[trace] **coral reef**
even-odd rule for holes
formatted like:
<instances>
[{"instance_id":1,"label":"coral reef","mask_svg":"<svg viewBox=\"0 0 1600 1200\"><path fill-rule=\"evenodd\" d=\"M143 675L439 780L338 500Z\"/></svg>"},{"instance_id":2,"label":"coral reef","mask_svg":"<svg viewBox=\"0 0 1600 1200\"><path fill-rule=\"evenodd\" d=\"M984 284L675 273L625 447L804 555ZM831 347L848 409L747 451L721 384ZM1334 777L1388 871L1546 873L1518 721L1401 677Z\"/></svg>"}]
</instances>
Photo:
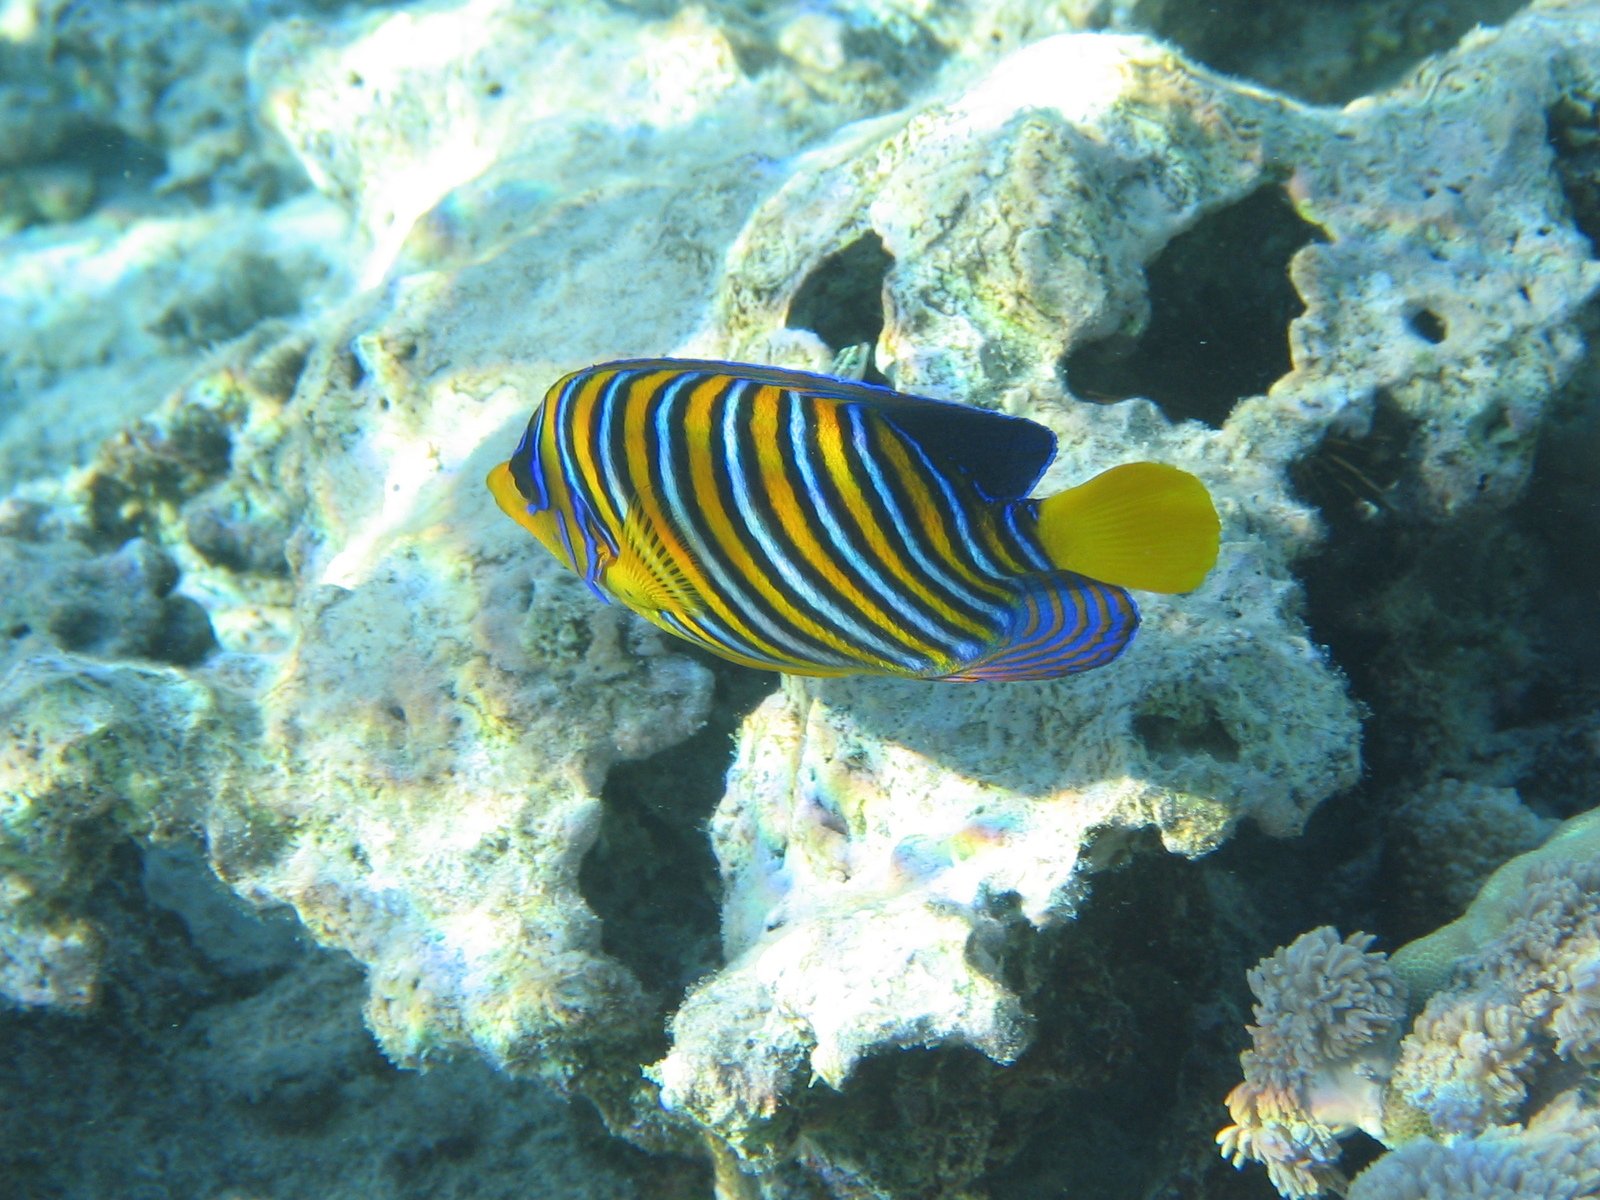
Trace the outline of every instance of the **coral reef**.
<instances>
[{"instance_id":1,"label":"coral reef","mask_svg":"<svg viewBox=\"0 0 1600 1200\"><path fill-rule=\"evenodd\" d=\"M1330 929L1314 930L1263 962L1249 977L1258 1001L1251 1048L1240 1057L1246 1080L1227 1097L1234 1123L1217 1136L1224 1155L1236 1162L1261 1161L1280 1194L1292 1200L1342 1188L1337 1139L1359 1129L1393 1147L1431 1138L1432 1149L1402 1149L1399 1164L1369 1167L1349 1193L1374 1197L1444 1194L1451 1178L1471 1178L1484 1186L1509 1186L1523 1157L1558 1176L1562 1187L1509 1194L1589 1195L1600 1180L1593 1158L1593 1114L1569 1094L1524 1126L1517 1120L1531 1102L1537 1110L1552 1091L1588 1076L1600 1065L1600 812L1599 808L1563 824L1547 842L1498 868L1461 919L1389 955L1369 951L1366 934L1340 942ZM1415 1018L1400 1038L1408 998ZM1583 1130L1590 1137L1573 1144L1567 1136Z\"/></svg>"},{"instance_id":2,"label":"coral reef","mask_svg":"<svg viewBox=\"0 0 1600 1200\"><path fill-rule=\"evenodd\" d=\"M1575 1092L1568 1092L1547 1104L1525 1126L1500 1126L1445 1144L1424 1140L1409 1143L1364 1171L1350 1186L1347 1200L1450 1200L1467 1195L1484 1200L1591 1200L1600 1194L1600 1111L1584 1103Z\"/></svg>"},{"instance_id":3,"label":"coral reef","mask_svg":"<svg viewBox=\"0 0 1600 1200\"><path fill-rule=\"evenodd\" d=\"M1406 898L1415 907L1438 907L1452 914L1467 908L1489 875L1504 862L1545 842L1559 822L1539 815L1523 803L1516 789L1444 778L1423 787L1395 811L1392 820L1393 835L1387 847Z\"/></svg>"},{"instance_id":4,"label":"coral reef","mask_svg":"<svg viewBox=\"0 0 1600 1200\"><path fill-rule=\"evenodd\" d=\"M32 1009L86 1010L136 939L104 893L128 887L130 842L194 947L228 942L159 864L192 837L234 894L279 909L362 969L325 988L293 976L282 946L257 946L209 986L219 1009L185 1027L245 1069L205 1076L207 1095L289 1127L384 1071L346 1026L313 1036L312 1067L283 1043L317 1003L356 1003L390 1063L457 1071L456 1055L590 1098L611 1128L644 1147L711 1155L728 1196L960 1196L1021 1153L1016 1116L1138 1073L1137 1038L1181 1006L1114 995L1137 971L1096 970L1113 943L1070 939L1115 866L1292 834L1361 777L1361 704L1307 626L1299 572L1328 531L1303 486L1307 463L1385 441L1378 479L1352 467L1365 508L1406 529L1471 522L1519 500L1553 399L1576 366L1600 269L1568 206L1586 107L1600 90L1600 25L1590 4L1536 3L1497 30L1479 29L1381 94L1330 110L1218 75L1151 37L1065 31L1145 23L1212 50L1199 7L1022 1L671 6L454 0L396 6L23 3L0 7L0 254L0 749L0 993ZM735 679L592 596L497 515L481 484L551 380L588 361L670 352L818 367L865 343L869 378L1038 419L1062 444L1046 490L1132 457L1170 460L1206 478L1224 517L1223 563L1194 596L1150 599L1139 641L1116 667L1075 681L995 688ZM1555 1164L1575 1155L1578 1099L1512 1124L1596 1057L1591 867L1549 855L1490 877L1467 918L1390 960L1323 930L1258 970L1257 1037L1228 1145L1304 1195L1334 1179L1340 1136L1428 1136L1372 1177L1444 1150ZM708 833L720 879L673 878L709 915L680 944L721 943L721 962L632 960L655 897L583 876ZM1461 894L1543 829L1493 778L1468 775L1436 798L1459 828L1497 831L1426 869ZM685 779L719 777L734 723L733 761L715 808L602 822L623 768L683 771L645 791L660 808L693 803ZM1247 901L1203 931L1194 880L1173 889L1164 945L1213 964L1245 937ZM1418 30L1372 51L1369 76L1435 35ZM1204 356L1172 331L1200 308ZM749 696L701 733L719 693ZM626 839L657 817L673 837Z\"/></svg>"},{"instance_id":5,"label":"coral reef","mask_svg":"<svg viewBox=\"0 0 1600 1200\"><path fill-rule=\"evenodd\" d=\"M1563 199L1547 170L1538 109L1560 86L1538 45L1565 56L1563 16L1552 9L1502 37L1471 39L1433 70L1503 88L1508 69L1526 90L1497 114L1493 141L1512 175L1477 174L1480 90L1439 89L1426 74L1381 100L1332 115L1223 83L1148 42L1117 38L1049 38L1018 53L953 99L887 129L865 125L813 155L743 228L710 321L689 344L695 352L823 363L840 342L876 337L877 367L906 389L979 398L1054 426L1064 449L1044 487L1081 477L1131 443L1213 480L1224 517L1224 565L1195 598L1150 606L1140 649L1108 677L1023 694L942 695L869 683L792 684L749 719L714 831L725 878L725 972L692 992L674 1023L675 1048L656 1068L666 1105L710 1124L758 1160L767 1155L765 1124L804 1078L797 1061L834 1083L865 1055L900 1045L972 1045L1006 1062L1019 1045L1013 1001L988 960L994 897L1015 896L1022 917L1041 925L1071 912L1095 863L1076 849L1092 840L1109 859L1127 829L1154 825L1170 850L1203 853L1245 816L1280 834L1295 831L1314 802L1353 779L1351 710L1298 629L1284 567L1313 540L1283 469L1329 435L1360 435L1382 401L1410 424L1408 467L1389 500L1421 519L1510 503L1525 483L1541 409L1581 350L1575 316L1600 279L1585 241L1560 219ZM1062 363L1070 396L1074 356L1094 341L1135 336L1151 316L1143 266L1201 215L1244 200L1282 176L1298 212L1328 235L1296 253L1290 270L1307 310L1291 327L1292 369L1270 388L1200 422L1170 423L1152 404L1063 404ZM948 964L920 1008L842 965L892 953ZM842 327L808 296L826 286L834 300L882 287L882 326ZM1442 221L1466 239L1435 255L1410 238ZM728 1069L729 1029L744 1029L748 1065ZM1505 413L1518 434L1483 439L1488 413ZM836 986L813 991L822 963L842 964ZM1565 280L1540 299L1513 298L1553 277ZM1504 316L1529 303L1526 330Z\"/></svg>"},{"instance_id":6,"label":"coral reef","mask_svg":"<svg viewBox=\"0 0 1600 1200\"><path fill-rule=\"evenodd\" d=\"M1383 1091L1404 1026L1406 989L1382 955L1368 951L1372 937L1358 933L1340 942L1334 930L1322 926L1274 953L1249 973L1250 986L1257 999L1251 1049L1240 1056L1245 1079L1226 1099L1234 1123L1217 1136L1223 1155L1238 1164L1250 1159L1264 1163L1273 1184L1284 1197L1312 1196L1338 1183L1339 1139L1359 1129L1374 1136L1382 1135Z\"/></svg>"},{"instance_id":7,"label":"coral reef","mask_svg":"<svg viewBox=\"0 0 1600 1200\"><path fill-rule=\"evenodd\" d=\"M207 797L203 781L220 763L212 744L229 724L209 690L173 668L129 663L108 664L51 649L40 636L29 636L0 659L0 994L22 1003L84 1008L96 998L103 952L101 935L82 912L83 899L97 880L108 849L128 835L151 839L180 830Z\"/></svg>"}]
</instances>

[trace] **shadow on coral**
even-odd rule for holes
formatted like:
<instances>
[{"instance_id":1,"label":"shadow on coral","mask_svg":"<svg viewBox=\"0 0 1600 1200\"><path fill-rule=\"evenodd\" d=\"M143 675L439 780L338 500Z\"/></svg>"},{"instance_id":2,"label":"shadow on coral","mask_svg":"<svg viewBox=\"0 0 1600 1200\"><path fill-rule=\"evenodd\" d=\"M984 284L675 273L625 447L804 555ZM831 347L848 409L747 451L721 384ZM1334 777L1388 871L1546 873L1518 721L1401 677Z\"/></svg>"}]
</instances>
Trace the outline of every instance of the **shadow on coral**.
<instances>
[{"instance_id":1,"label":"shadow on coral","mask_svg":"<svg viewBox=\"0 0 1600 1200\"><path fill-rule=\"evenodd\" d=\"M1219 428L1239 398L1261 393L1291 368L1286 328L1304 308L1288 277L1289 259L1304 245L1320 236L1316 227L1300 219L1280 186L1270 185L1200 219L1193 228L1173 239L1146 268L1151 312L1146 328L1136 338L1115 337L1077 347L1061 363L1070 389L1080 397L1109 403L1138 395L1155 400L1170 420L1195 419Z\"/></svg>"},{"instance_id":2,"label":"shadow on coral","mask_svg":"<svg viewBox=\"0 0 1600 1200\"><path fill-rule=\"evenodd\" d=\"M8 1114L0 1139L0 1191L9 1196L154 1200L200 1195L319 1196L334 1200L523 1200L532 1194L605 1200L699 1200L710 1188L701 1165L652 1157L608 1136L590 1107L556 1099L540 1084L509 1080L475 1059L439 1064L425 1073L398 1071L385 1063L361 1022L364 974L346 955L314 948L280 919L278 950L242 974L204 950L178 915L151 902L137 852L124 843L105 882L93 896L94 917L106 930L113 955L101 1008L81 1017L46 1011L0 1011L0 1110ZM200 867L187 875L189 921L195 920L195 888L215 892L201 907L232 907L245 922L262 920Z\"/></svg>"}]
</instances>

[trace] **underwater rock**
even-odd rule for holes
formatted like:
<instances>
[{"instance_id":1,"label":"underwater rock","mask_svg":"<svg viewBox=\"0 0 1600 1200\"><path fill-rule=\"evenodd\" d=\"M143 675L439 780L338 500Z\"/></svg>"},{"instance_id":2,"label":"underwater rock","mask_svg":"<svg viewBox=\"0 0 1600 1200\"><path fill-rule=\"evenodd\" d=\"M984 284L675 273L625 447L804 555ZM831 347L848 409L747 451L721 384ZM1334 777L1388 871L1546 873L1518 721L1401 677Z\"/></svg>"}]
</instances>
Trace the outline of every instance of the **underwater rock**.
<instances>
[{"instance_id":1,"label":"underwater rock","mask_svg":"<svg viewBox=\"0 0 1600 1200\"><path fill-rule=\"evenodd\" d=\"M556 201L583 187L638 194L637 144L648 137L654 176L667 179L674 163L701 160L710 146L684 137L713 120L745 124L742 112L770 112L740 69L726 35L694 7L666 20L648 20L610 5L539 3L513 5L430 3L364 14L332 30L322 21L294 20L275 24L251 51L251 79L264 119L293 148L320 189L348 205L368 246L363 278L375 282L397 261L410 268L463 260L497 238L553 218ZM731 153L749 139L746 131L729 139ZM792 135L776 129L775 151Z\"/></svg>"},{"instance_id":2,"label":"underwater rock","mask_svg":"<svg viewBox=\"0 0 1600 1200\"><path fill-rule=\"evenodd\" d=\"M182 830L210 797L205 781L223 766L224 728L234 728L209 689L174 668L107 663L52 648L42 635L29 635L0 656L0 994L23 1004L86 1008L96 999L103 946L100 934L82 912L82 902L99 877L109 847L128 836L149 840Z\"/></svg>"},{"instance_id":3,"label":"underwater rock","mask_svg":"<svg viewBox=\"0 0 1600 1200\"><path fill-rule=\"evenodd\" d=\"M188 666L198 661L217 644L204 609L191 598L173 592L179 576L177 564L151 542L134 538L113 554L95 555L70 543L38 544L0 535L0 635L8 640L13 652L33 634L63 650L105 659L142 659Z\"/></svg>"},{"instance_id":4,"label":"underwater rock","mask_svg":"<svg viewBox=\"0 0 1600 1200\"><path fill-rule=\"evenodd\" d=\"M265 322L309 310L341 289L347 279L335 245L340 232L336 214L321 199L307 198L266 213L227 208L130 220L94 215L70 224L32 229L0 242L0 468L0 479L8 490L19 480L46 478L86 463L100 443L156 407L217 353L218 346L250 333Z\"/></svg>"},{"instance_id":5,"label":"underwater rock","mask_svg":"<svg viewBox=\"0 0 1600 1200\"><path fill-rule=\"evenodd\" d=\"M784 1092L805 1080L776 1075L769 1063L806 1051L812 1073L839 1087L863 1056L901 1045L970 1044L1006 1062L1027 1042L1020 1004L982 945L1001 942L1006 919L1043 925L1071 916L1089 872L1118 861L1135 830L1153 826L1170 851L1193 855L1212 849L1247 815L1277 834L1294 831L1315 802L1353 779L1357 765L1349 703L1311 645L1271 619L1252 572L1230 571L1255 615L1248 636L1232 621L1187 613L1184 632L1213 628L1214 647L1178 637L1153 609L1137 650L1095 675L1037 687L933 688L918 683L793 680L746 721L712 837L724 873L723 938L728 968L690 993L674 1024L676 1047L659 1067L666 1103L706 1117L738 1096L740 1111L727 1133L777 1108ZM746 1051L731 1064L723 1044L743 1029ZM777 1078L783 1090L767 1094L757 1083ZM1236 592L1226 611L1235 614L1248 603ZM750 1008L753 990L767 1002Z\"/></svg>"},{"instance_id":6,"label":"underwater rock","mask_svg":"<svg viewBox=\"0 0 1600 1200\"><path fill-rule=\"evenodd\" d=\"M1146 40L1106 37L1049 39L1020 52L956 99L920 112L890 131L876 123L813 155L741 233L713 319L692 346L737 358L826 351L810 333L789 331L812 273L849 270L838 258L868 238L882 245L883 311L878 363L902 386L937 395L980 397L1054 427L1063 447L1044 491L1131 456L1173 462L1206 478L1225 520L1221 564L1198 593L1180 599L1142 598L1146 623L1132 652L1093 676L1037 686L944 688L865 681L792 682L748 720L713 832L724 875L725 972L694 990L674 1023L675 1049L656 1067L667 1106L692 1114L754 1154L758 1128L804 1080L790 1065L803 1049L816 1076L840 1087L862 1056L897 1046L973 1045L1005 1062L1026 1043L1019 1000L975 947L992 941L1005 896L1036 926L1070 916L1091 866L1113 862L1133 830L1153 826L1171 851L1203 854L1247 816L1279 836L1295 832L1314 805L1357 777L1356 715L1338 679L1305 636L1284 564L1308 538L1309 524L1265 459L1242 472L1228 433L1168 422L1153 404L1071 405L1058 385L1058 364L1076 340L1140 322L1146 310L1141 265L1206 207L1245 195L1259 185L1265 146L1242 133L1288 107L1231 89ZM748 1050L730 1064L724 1043L742 1027ZM928 971L869 970L867 964L912 961ZM1217 118L1201 127L1188 118L1197 109Z\"/></svg>"},{"instance_id":7,"label":"underwater rock","mask_svg":"<svg viewBox=\"0 0 1600 1200\"><path fill-rule=\"evenodd\" d=\"M1390 500L1441 520L1484 506L1501 509L1523 493L1545 407L1583 353L1576 318L1600 281L1589 242L1572 224L1547 141L1546 112L1564 92L1594 88L1598 47L1593 22L1580 6L1535 5L1500 32L1475 31L1454 50L1426 63L1400 88L1352 105L1330 122L1318 156L1295 160L1287 186L1301 214L1325 230L1329 240L1302 249L1291 269L1308 311L1290 329L1295 368L1262 402L1251 402L1239 416L1255 437L1267 437L1263 424L1281 425L1288 404L1315 413L1311 426L1360 438L1371 428L1375 402L1391 405L1409 428L1408 469Z\"/></svg>"},{"instance_id":8,"label":"underwater rock","mask_svg":"<svg viewBox=\"0 0 1600 1200\"><path fill-rule=\"evenodd\" d=\"M501 529L482 481L505 428L527 417L520 372L494 342L497 312L486 307L474 341L458 322L447 351L432 333L432 317L460 300L463 279L443 276L390 297L377 293L350 306L342 326L288 372L242 365L234 374L247 382L227 474L151 518L173 538L195 536L195 513L227 512L242 545L258 521L285 551L281 571L239 571L211 548L211 523L189 567L235 637L214 668L216 682L246 699L262 726L204 818L217 871L248 898L290 905L319 941L349 950L369 971L368 1023L393 1062L415 1065L466 1044L506 1069L568 1081L581 1061L627 1062L617 1046L647 1033L650 1010L629 972L600 952L600 927L578 891L577 870L597 831L600 785L613 762L646 756L695 732L709 704L709 673L591 599L581 583L518 547L515 528Z\"/></svg>"},{"instance_id":9,"label":"underwater rock","mask_svg":"<svg viewBox=\"0 0 1600 1200\"><path fill-rule=\"evenodd\" d=\"M0 110L6 117L0 137L0 164L72 163L88 169L105 184L101 191L123 203L148 204L148 195L186 191L211 201L269 201L305 187L288 156L252 120L246 96L245 50L264 25L293 6L285 0L240 5L229 0L131 0L127 3L43 3L26 0L7 7L0 59Z\"/></svg>"},{"instance_id":10,"label":"underwater rock","mask_svg":"<svg viewBox=\"0 0 1600 1200\"><path fill-rule=\"evenodd\" d=\"M1516 790L1446 779L1425 786L1395 812L1390 850L1405 896L1415 905L1434 905L1453 913L1466 908L1487 877L1506 860L1543 844L1558 822L1536 814L1522 802Z\"/></svg>"}]
</instances>

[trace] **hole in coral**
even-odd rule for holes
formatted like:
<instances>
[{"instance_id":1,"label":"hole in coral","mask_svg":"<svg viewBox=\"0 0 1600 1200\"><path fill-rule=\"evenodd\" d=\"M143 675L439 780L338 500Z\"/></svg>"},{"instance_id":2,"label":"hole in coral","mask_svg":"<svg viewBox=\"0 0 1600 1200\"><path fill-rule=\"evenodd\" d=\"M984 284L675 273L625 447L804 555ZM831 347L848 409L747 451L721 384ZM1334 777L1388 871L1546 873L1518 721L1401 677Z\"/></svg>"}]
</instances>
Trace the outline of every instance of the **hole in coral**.
<instances>
[{"instance_id":1,"label":"hole in coral","mask_svg":"<svg viewBox=\"0 0 1600 1200\"><path fill-rule=\"evenodd\" d=\"M181 666L189 666L199 662L217 647L216 637L207 612L200 604L185 596L170 596L162 603L160 623L145 649L149 657Z\"/></svg>"},{"instance_id":2,"label":"hole in coral","mask_svg":"<svg viewBox=\"0 0 1600 1200\"><path fill-rule=\"evenodd\" d=\"M834 353L857 344L875 345L885 325L882 286L893 261L876 233L868 233L823 260L803 281L791 302L787 325L791 328L812 330ZM888 382L870 363L866 375L867 382L884 383Z\"/></svg>"},{"instance_id":3,"label":"hole in coral","mask_svg":"<svg viewBox=\"0 0 1600 1200\"><path fill-rule=\"evenodd\" d=\"M1316 227L1300 219L1280 187L1270 186L1202 219L1194 228L1172 240L1146 270L1152 316L1138 340L1108 339L1078 348L1062 362L1069 387L1077 395L1111 402L1141 395L1157 402L1170 419L1195 419L1219 428L1240 397L1261 393L1291 367L1286 327L1304 309L1287 276L1291 255L1320 235Z\"/></svg>"},{"instance_id":4,"label":"hole in coral","mask_svg":"<svg viewBox=\"0 0 1600 1200\"><path fill-rule=\"evenodd\" d=\"M717 691L706 726L688 740L642 760L613 767L602 790L603 804L599 836L580 868L579 885L586 902L602 921L602 949L629 967L647 988L675 997L693 980L719 963L719 875L705 829L707 816L722 794L735 731L746 714L772 689L771 675L717 665Z\"/></svg>"},{"instance_id":5,"label":"hole in coral","mask_svg":"<svg viewBox=\"0 0 1600 1200\"><path fill-rule=\"evenodd\" d=\"M145 198L167 166L164 154L154 145L131 136L111 126L90 125L64 140L60 147L56 162L67 166L87 170L93 178L95 194L100 201Z\"/></svg>"},{"instance_id":6,"label":"hole in coral","mask_svg":"<svg viewBox=\"0 0 1600 1200\"><path fill-rule=\"evenodd\" d=\"M1290 480L1299 498L1318 507L1338 535L1352 523L1372 521L1396 505L1395 490L1410 463L1414 422L1403 414L1386 392L1380 390L1375 399L1373 418L1369 430L1361 436L1348 436L1331 430L1326 433L1314 453L1290 466Z\"/></svg>"},{"instance_id":7,"label":"hole in coral","mask_svg":"<svg viewBox=\"0 0 1600 1200\"><path fill-rule=\"evenodd\" d=\"M104 614L97 608L81 603L67 603L51 613L49 622L50 634L63 649L76 652L91 650L107 638L110 634Z\"/></svg>"},{"instance_id":8,"label":"hole in coral","mask_svg":"<svg viewBox=\"0 0 1600 1200\"><path fill-rule=\"evenodd\" d=\"M1408 313L1406 317L1407 326L1415 335L1432 344L1438 344L1444 341L1447 335L1447 326L1444 320L1430 309L1420 308Z\"/></svg>"},{"instance_id":9,"label":"hole in coral","mask_svg":"<svg viewBox=\"0 0 1600 1200\"><path fill-rule=\"evenodd\" d=\"M1172 764L1183 758L1200 755L1224 762L1236 762L1239 756L1239 744L1218 714L1207 705L1198 711L1148 712L1134 716L1133 729L1152 758L1159 764Z\"/></svg>"},{"instance_id":10,"label":"hole in coral","mask_svg":"<svg viewBox=\"0 0 1600 1200\"><path fill-rule=\"evenodd\" d=\"M1547 139L1556 152L1555 164L1558 180L1574 224L1589 240L1592 247L1600 247L1600 99L1571 97L1559 101L1546 115Z\"/></svg>"}]
</instances>

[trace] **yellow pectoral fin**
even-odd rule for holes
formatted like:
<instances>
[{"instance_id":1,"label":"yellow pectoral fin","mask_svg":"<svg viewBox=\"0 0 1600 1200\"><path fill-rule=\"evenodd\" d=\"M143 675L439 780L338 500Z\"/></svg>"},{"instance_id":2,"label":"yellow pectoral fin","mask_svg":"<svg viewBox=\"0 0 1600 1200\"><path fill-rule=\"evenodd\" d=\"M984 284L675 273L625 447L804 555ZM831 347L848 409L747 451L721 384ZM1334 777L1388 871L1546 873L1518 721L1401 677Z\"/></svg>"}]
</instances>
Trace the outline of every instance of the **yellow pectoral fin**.
<instances>
[{"instance_id":1,"label":"yellow pectoral fin","mask_svg":"<svg viewBox=\"0 0 1600 1200\"><path fill-rule=\"evenodd\" d=\"M1039 509L1039 536L1054 564L1103 583L1153 592L1176 593L1196 588L1217 560L1220 522L1206 487L1195 476L1169 465L1145 462L1117 466L1073 488L1042 500Z\"/></svg>"},{"instance_id":2,"label":"yellow pectoral fin","mask_svg":"<svg viewBox=\"0 0 1600 1200\"><path fill-rule=\"evenodd\" d=\"M694 615L703 605L679 557L674 554L659 530L644 519L642 506L635 506L624 522L618 556L606 572L604 582L607 589L626 605L642 612Z\"/></svg>"}]
</instances>

